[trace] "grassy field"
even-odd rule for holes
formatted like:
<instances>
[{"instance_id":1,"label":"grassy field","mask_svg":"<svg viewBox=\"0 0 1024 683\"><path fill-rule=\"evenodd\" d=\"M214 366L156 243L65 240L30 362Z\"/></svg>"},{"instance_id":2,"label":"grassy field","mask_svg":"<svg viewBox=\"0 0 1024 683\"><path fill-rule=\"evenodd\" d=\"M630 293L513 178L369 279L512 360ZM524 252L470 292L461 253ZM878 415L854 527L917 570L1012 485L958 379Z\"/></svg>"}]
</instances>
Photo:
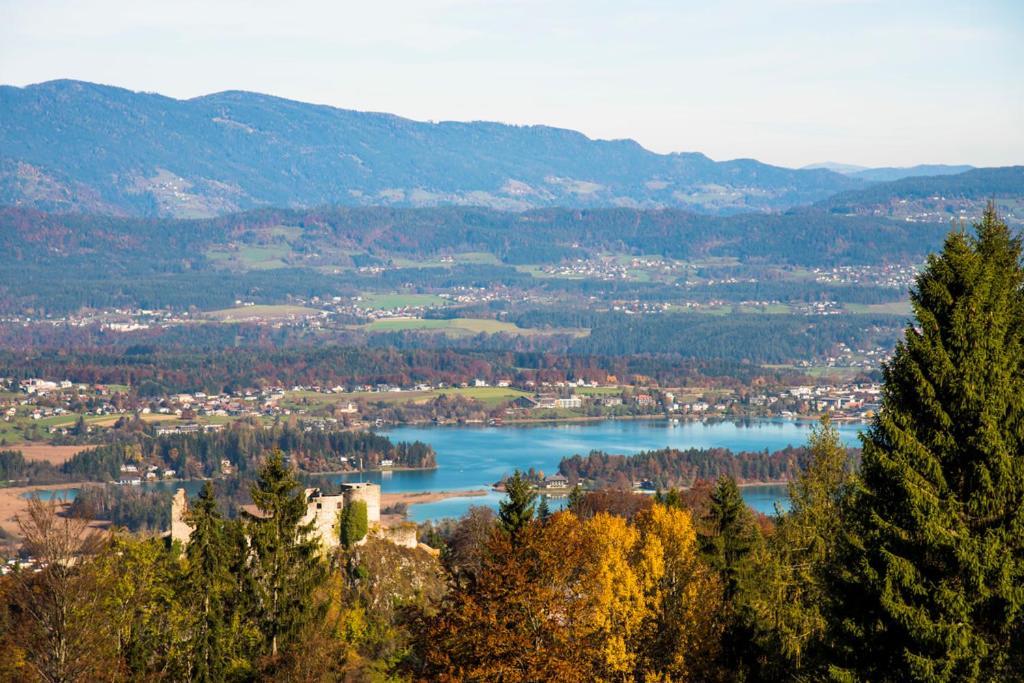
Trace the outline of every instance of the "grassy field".
<instances>
[{"instance_id":1,"label":"grassy field","mask_svg":"<svg viewBox=\"0 0 1024 683\"><path fill-rule=\"evenodd\" d=\"M12 450L20 450L27 461L43 461L59 466L66 462L77 453L92 447L88 445L72 445L56 446L48 444L34 443L22 443L13 445Z\"/></svg>"},{"instance_id":2,"label":"grassy field","mask_svg":"<svg viewBox=\"0 0 1024 683\"><path fill-rule=\"evenodd\" d=\"M501 261L494 255L487 252L465 252L451 255L451 261L442 261L441 257L419 260L397 257L392 258L392 262L395 267L406 268L449 267L453 265L472 264L497 265Z\"/></svg>"},{"instance_id":3,"label":"grassy field","mask_svg":"<svg viewBox=\"0 0 1024 683\"><path fill-rule=\"evenodd\" d=\"M376 320L359 328L369 332L382 332L412 330L438 331L449 336L468 336L484 333L490 334L501 333L524 335L566 333L584 337L589 331L580 329L550 330L542 330L530 328L521 328L512 323L488 319L463 318L443 319L393 318L394 319Z\"/></svg>"},{"instance_id":4,"label":"grassy field","mask_svg":"<svg viewBox=\"0 0 1024 683\"><path fill-rule=\"evenodd\" d=\"M507 387L470 387L464 388L457 387L437 390L430 392L432 396L449 395L456 395L474 399L491 407L505 403L519 397L532 395L531 393Z\"/></svg>"},{"instance_id":5,"label":"grassy field","mask_svg":"<svg viewBox=\"0 0 1024 683\"><path fill-rule=\"evenodd\" d=\"M359 400L374 403L425 403L443 395L456 395L474 399L492 407L514 399L518 397L532 395L526 392L511 388L493 387L454 387L450 388L422 391L382 392L351 392L328 394L309 391L289 391L281 402L282 408L314 410L331 407L335 404Z\"/></svg>"},{"instance_id":6,"label":"grassy field","mask_svg":"<svg viewBox=\"0 0 1024 683\"><path fill-rule=\"evenodd\" d=\"M761 306L737 305L733 307L733 312L740 313L769 314L787 314L793 311L789 305L780 303Z\"/></svg>"},{"instance_id":7,"label":"grassy field","mask_svg":"<svg viewBox=\"0 0 1024 683\"><path fill-rule=\"evenodd\" d=\"M208 318L224 322L235 322L243 320L278 320L317 315L321 312L316 309L294 305L253 305L205 312L204 315Z\"/></svg>"},{"instance_id":8,"label":"grassy field","mask_svg":"<svg viewBox=\"0 0 1024 683\"><path fill-rule=\"evenodd\" d=\"M878 304L855 304L848 303L843 306L847 312L858 314L881 314L910 315L912 311L909 300L893 302Z\"/></svg>"},{"instance_id":9,"label":"grassy field","mask_svg":"<svg viewBox=\"0 0 1024 683\"><path fill-rule=\"evenodd\" d=\"M861 368L818 366L802 367L786 364L766 364L762 366L768 369L793 370L815 378L827 379L833 381L850 381L863 371Z\"/></svg>"},{"instance_id":10,"label":"grassy field","mask_svg":"<svg viewBox=\"0 0 1024 683\"><path fill-rule=\"evenodd\" d=\"M69 413L33 420L28 413L22 412L12 422L0 421L0 443L6 442L8 444L16 443L24 440L32 426L36 427L40 438L49 439L50 435L48 431L50 427L72 427L78 420L81 414L75 413ZM130 415L87 415L83 417L87 425L98 427L109 427L115 424L122 417L130 417ZM175 415L153 414L141 415L142 421L151 422L171 421L179 419Z\"/></svg>"},{"instance_id":11,"label":"grassy field","mask_svg":"<svg viewBox=\"0 0 1024 683\"><path fill-rule=\"evenodd\" d=\"M526 331L512 323L504 322L488 319L459 318L445 319L394 318L375 321L362 327L369 331L430 330L442 330L455 333L461 332L475 334L483 332L490 333L502 332L519 333L526 333Z\"/></svg>"},{"instance_id":12,"label":"grassy field","mask_svg":"<svg viewBox=\"0 0 1024 683\"><path fill-rule=\"evenodd\" d=\"M447 300L439 296L427 294L403 294L399 293L385 294L366 293L362 295L362 300L359 304L365 307L386 310L404 307L430 307L443 306L447 304Z\"/></svg>"},{"instance_id":13,"label":"grassy field","mask_svg":"<svg viewBox=\"0 0 1024 683\"><path fill-rule=\"evenodd\" d=\"M22 438L21 432L15 422L0 421L0 449L7 447L3 444L9 444L18 441Z\"/></svg>"},{"instance_id":14,"label":"grassy field","mask_svg":"<svg viewBox=\"0 0 1024 683\"><path fill-rule=\"evenodd\" d=\"M468 336L484 333L488 334L503 333L522 335L536 335L565 334L581 337L589 334L589 330L576 328L556 329L521 328L513 323L488 319L465 318L441 319L396 318L385 320L377 320L360 328L372 332L379 332L409 330L434 330L450 336Z\"/></svg>"},{"instance_id":15,"label":"grassy field","mask_svg":"<svg viewBox=\"0 0 1024 683\"><path fill-rule=\"evenodd\" d=\"M431 397L431 392L427 391L379 392L349 392L330 394L326 394L310 391L288 391L280 404L283 408L314 410L330 407L336 404L359 400L389 403L403 403L427 400Z\"/></svg>"},{"instance_id":16,"label":"grassy field","mask_svg":"<svg viewBox=\"0 0 1024 683\"><path fill-rule=\"evenodd\" d=\"M284 259L292 253L290 247L286 244L273 244L271 245L244 245L234 249L218 247L208 250L206 254L207 258L224 266L246 270L267 270L288 267Z\"/></svg>"},{"instance_id":17,"label":"grassy field","mask_svg":"<svg viewBox=\"0 0 1024 683\"><path fill-rule=\"evenodd\" d=\"M581 395L599 396L608 395L616 395L622 392L620 387L577 387L574 392Z\"/></svg>"}]
</instances>

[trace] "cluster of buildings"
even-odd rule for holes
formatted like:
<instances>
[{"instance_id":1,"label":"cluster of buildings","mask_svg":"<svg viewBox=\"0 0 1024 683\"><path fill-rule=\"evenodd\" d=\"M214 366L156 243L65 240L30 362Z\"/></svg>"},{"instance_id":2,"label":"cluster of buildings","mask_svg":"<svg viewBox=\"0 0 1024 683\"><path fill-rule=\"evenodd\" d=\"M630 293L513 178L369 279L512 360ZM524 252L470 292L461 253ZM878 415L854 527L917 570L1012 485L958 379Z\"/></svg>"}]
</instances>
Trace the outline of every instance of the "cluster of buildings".
<instances>
[{"instance_id":1,"label":"cluster of buildings","mask_svg":"<svg viewBox=\"0 0 1024 683\"><path fill-rule=\"evenodd\" d=\"M774 389L766 389L756 393L745 391L710 391L702 396L681 398L672 390L656 389L632 390L614 394L539 393L533 396L516 398L509 412L554 409L578 410L592 406L604 408L629 407L637 414L664 415L693 419L765 416L787 418L815 416L828 412L838 419L868 419L877 412L880 402L881 385L876 383L846 383L832 385L785 387Z\"/></svg>"},{"instance_id":2,"label":"cluster of buildings","mask_svg":"<svg viewBox=\"0 0 1024 683\"><path fill-rule=\"evenodd\" d=\"M120 470L120 477L118 483L121 485L140 485L144 482L152 482L162 479L173 479L177 477L176 471L172 469L162 468L156 465L136 464L126 463L121 465Z\"/></svg>"},{"instance_id":3,"label":"cluster of buildings","mask_svg":"<svg viewBox=\"0 0 1024 683\"><path fill-rule=\"evenodd\" d=\"M889 264L881 265L838 266L831 268L816 268L812 270L816 281L820 283L848 285L871 285L906 290L913 285L918 274L919 266L910 264Z\"/></svg>"},{"instance_id":4,"label":"cluster of buildings","mask_svg":"<svg viewBox=\"0 0 1024 683\"><path fill-rule=\"evenodd\" d=\"M156 435L187 434L219 430L234 419L257 418L268 424L280 416L302 415L305 429L365 428L379 422L374 394L382 399L406 392L422 394L450 388L512 388L530 393L510 400L502 418L490 412L494 420L529 418L532 412L563 410L594 417L602 415L664 415L694 418L753 416L812 416L827 412L849 419L869 418L877 408L879 384L845 384L765 389L709 390L695 397L692 391L680 391L686 396L680 397L671 389L619 385L617 379L610 376L605 383L581 379L570 381L527 381L520 384L508 379L487 380L479 378L456 385L419 383L409 386L381 384L346 386L301 385L240 391L232 394L178 393L155 399L114 392L108 388L41 379L7 380L7 388L17 390L0 396L0 416L6 421L66 417L42 422L50 434L70 433L76 426L76 415L87 415L87 429L92 432L93 416L137 416L156 423ZM855 350L843 347L837 355L828 359L829 366L874 368L889 355L883 348ZM313 395L338 396L324 403ZM305 406L306 401L317 409L311 413Z\"/></svg>"},{"instance_id":5,"label":"cluster of buildings","mask_svg":"<svg viewBox=\"0 0 1024 683\"><path fill-rule=\"evenodd\" d=\"M188 312L176 312L164 309L124 308L112 308L103 310L79 312L62 315L48 314L42 317L27 315L9 315L0 317L0 324L28 325L33 324L45 324L57 327L66 326L75 328L96 326L102 329L117 332L128 332L181 324L193 321Z\"/></svg>"},{"instance_id":6,"label":"cluster of buildings","mask_svg":"<svg viewBox=\"0 0 1024 683\"><path fill-rule=\"evenodd\" d=\"M208 394L204 392L184 393L174 394L155 402L141 412L193 417L197 416L208 417L238 417L268 415L272 416L279 412L277 402L285 396L285 391L280 386L258 390L250 390L229 394Z\"/></svg>"},{"instance_id":7,"label":"cluster of buildings","mask_svg":"<svg viewBox=\"0 0 1024 683\"><path fill-rule=\"evenodd\" d=\"M0 418L9 423L21 419L44 421L50 434L67 433L69 425L49 425L50 418L58 418L86 410L92 415L100 416L117 415L126 412L120 399L113 398L117 392L104 385L87 385L64 380L57 381L34 378L19 381L12 378L2 378L0 382L0 391L4 392L0 397Z\"/></svg>"},{"instance_id":8,"label":"cluster of buildings","mask_svg":"<svg viewBox=\"0 0 1024 683\"><path fill-rule=\"evenodd\" d=\"M611 257L594 259L586 259L578 258L570 262L553 265L545 265L540 268L540 272L549 277L554 277L578 279L605 280L605 281L630 279L630 268Z\"/></svg>"}]
</instances>

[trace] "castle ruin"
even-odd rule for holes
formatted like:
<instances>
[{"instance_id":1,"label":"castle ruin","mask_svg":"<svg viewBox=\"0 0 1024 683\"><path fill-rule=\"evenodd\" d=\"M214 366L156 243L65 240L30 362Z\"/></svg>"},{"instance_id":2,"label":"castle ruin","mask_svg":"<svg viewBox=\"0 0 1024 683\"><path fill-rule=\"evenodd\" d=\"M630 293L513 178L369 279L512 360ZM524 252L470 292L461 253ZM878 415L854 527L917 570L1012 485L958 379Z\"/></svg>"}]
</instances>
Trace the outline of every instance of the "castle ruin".
<instances>
[{"instance_id":1,"label":"castle ruin","mask_svg":"<svg viewBox=\"0 0 1024 683\"><path fill-rule=\"evenodd\" d=\"M299 523L304 524L313 523L313 534L318 537L324 549L329 551L340 545L339 525L341 515L346 507L357 501L362 501L366 503L369 532L361 543L371 536L379 537L401 546L414 548L418 545L414 526L408 525L387 528L381 527L380 485L360 482L340 484L340 493L326 496L317 488L306 489L307 511ZM188 544L193 529L186 521L188 503L185 489L178 488L172 501L170 537L172 541L178 541L184 546ZM259 516L259 511L253 506L242 506L243 512L251 516Z\"/></svg>"}]
</instances>

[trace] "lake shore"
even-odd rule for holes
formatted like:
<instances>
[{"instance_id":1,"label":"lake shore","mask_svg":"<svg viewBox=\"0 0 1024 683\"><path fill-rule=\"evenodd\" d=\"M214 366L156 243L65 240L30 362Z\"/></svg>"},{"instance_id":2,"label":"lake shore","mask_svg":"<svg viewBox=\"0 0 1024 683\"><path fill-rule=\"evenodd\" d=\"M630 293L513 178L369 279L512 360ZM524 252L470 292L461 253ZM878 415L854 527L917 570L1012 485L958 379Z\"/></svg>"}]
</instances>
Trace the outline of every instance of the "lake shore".
<instances>
[{"instance_id":1,"label":"lake shore","mask_svg":"<svg viewBox=\"0 0 1024 683\"><path fill-rule=\"evenodd\" d=\"M488 427L495 428L537 425L548 425L629 421L674 422L678 424L714 424L726 422L736 423L771 422L819 423L822 416L804 415L791 417L769 416L720 416L704 417L692 415L674 415L666 416L663 412L655 414L579 416L505 418L497 422L471 421L463 422L453 421L436 423L429 420L387 423L378 427L370 426L369 429L385 434L390 430L409 427L415 428L428 427L432 428L465 427L483 428ZM870 424L870 420L853 416L832 416L833 423L854 424Z\"/></svg>"},{"instance_id":2,"label":"lake shore","mask_svg":"<svg viewBox=\"0 0 1024 683\"><path fill-rule=\"evenodd\" d=\"M409 492L393 492L381 494L381 507L385 508L400 503L411 505L435 502L451 498L486 496L488 492L485 488L474 490L456 490Z\"/></svg>"},{"instance_id":3,"label":"lake shore","mask_svg":"<svg viewBox=\"0 0 1024 683\"><path fill-rule=\"evenodd\" d=\"M74 488L79 489L86 486L94 486L101 485L94 482L81 482L71 483L17 486L0 488L0 529L13 535L18 535L17 516L24 513L28 508L30 498L24 495L35 491L58 490ZM58 503L59 508L64 508L70 503Z\"/></svg>"}]
</instances>

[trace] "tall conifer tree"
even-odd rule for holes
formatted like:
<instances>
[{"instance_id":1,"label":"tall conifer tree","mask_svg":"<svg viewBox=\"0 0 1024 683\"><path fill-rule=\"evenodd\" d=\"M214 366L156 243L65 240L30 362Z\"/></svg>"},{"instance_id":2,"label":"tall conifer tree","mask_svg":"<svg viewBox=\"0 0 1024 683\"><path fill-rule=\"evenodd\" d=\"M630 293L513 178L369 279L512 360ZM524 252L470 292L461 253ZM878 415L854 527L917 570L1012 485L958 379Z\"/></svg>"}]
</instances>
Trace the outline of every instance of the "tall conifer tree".
<instances>
[{"instance_id":1,"label":"tall conifer tree","mask_svg":"<svg viewBox=\"0 0 1024 683\"><path fill-rule=\"evenodd\" d=\"M732 670L735 680L747 680L753 667L754 649L749 603L752 590L751 579L754 567L753 561L762 544L762 538L752 512L746 504L734 479L726 475L722 475L711 493L708 509L701 521L702 529L697 535L700 550L711 568L718 573L723 591L724 603L721 616L724 624L720 654L722 666Z\"/></svg>"},{"instance_id":2,"label":"tall conifer tree","mask_svg":"<svg viewBox=\"0 0 1024 683\"><path fill-rule=\"evenodd\" d=\"M505 481L506 499L499 502L499 525L515 539L523 528L528 525L534 519L537 495L533 490L531 482L517 470L514 474Z\"/></svg>"},{"instance_id":3,"label":"tall conifer tree","mask_svg":"<svg viewBox=\"0 0 1024 683\"><path fill-rule=\"evenodd\" d=\"M280 646L297 635L301 627L316 613L312 593L324 580L326 573L320 554L320 542L313 534L313 523L301 523L308 507L304 491L293 470L286 465L280 451L276 450L267 457L260 470L258 481L251 487L251 496L261 514L253 516L247 527L252 549L251 571L258 619L266 644L272 655L276 655Z\"/></svg>"},{"instance_id":4,"label":"tall conifer tree","mask_svg":"<svg viewBox=\"0 0 1024 683\"><path fill-rule=\"evenodd\" d=\"M823 641L826 623L823 607L827 593L825 575L832 557L841 520L840 515L852 474L847 451L831 418L827 414L809 436L807 466L789 486L790 510L778 518L775 530L755 556L754 588L748 604L754 617L755 639L763 651L758 672L761 679L778 679L793 676L820 679L815 651L827 646Z\"/></svg>"},{"instance_id":5,"label":"tall conifer tree","mask_svg":"<svg viewBox=\"0 0 1024 683\"><path fill-rule=\"evenodd\" d=\"M709 563L721 576L726 599L731 599L738 593L751 559L751 554L761 540L753 515L743 499L735 480L724 474L718 481L710 496L709 509L703 520L703 531L698 534L701 549Z\"/></svg>"},{"instance_id":6,"label":"tall conifer tree","mask_svg":"<svg viewBox=\"0 0 1024 683\"><path fill-rule=\"evenodd\" d=\"M834 572L834 676L847 680L1010 680L1024 671L1024 370L1024 273L1020 267L1021 245L990 205L972 237L957 231L948 236L941 254L930 258L910 295L916 320L886 366L882 408L865 436L861 474L844 513L842 541Z\"/></svg>"},{"instance_id":7,"label":"tall conifer tree","mask_svg":"<svg viewBox=\"0 0 1024 683\"><path fill-rule=\"evenodd\" d=\"M229 659L230 622L226 611L226 600L236 585L229 570L228 549L224 532L224 522L217 508L212 486L208 480L189 510L188 520L193 529L186 550L188 565L186 575L195 623L191 659L193 679L197 681L224 681Z\"/></svg>"}]
</instances>

